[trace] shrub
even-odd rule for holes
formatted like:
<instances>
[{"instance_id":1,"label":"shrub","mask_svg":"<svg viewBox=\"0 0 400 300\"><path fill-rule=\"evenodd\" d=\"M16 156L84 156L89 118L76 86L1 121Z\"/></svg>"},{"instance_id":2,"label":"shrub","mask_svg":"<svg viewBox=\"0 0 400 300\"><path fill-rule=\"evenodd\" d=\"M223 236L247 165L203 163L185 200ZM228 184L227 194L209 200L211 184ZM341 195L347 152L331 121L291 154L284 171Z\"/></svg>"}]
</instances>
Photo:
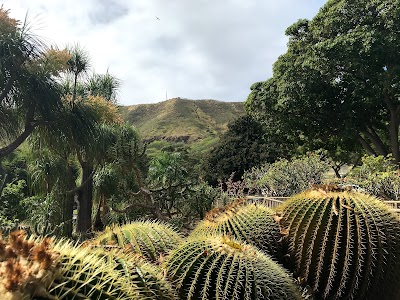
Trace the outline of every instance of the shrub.
<instances>
[{"instance_id":1,"label":"shrub","mask_svg":"<svg viewBox=\"0 0 400 300\"><path fill-rule=\"evenodd\" d=\"M254 168L244 174L244 178L248 187L256 192L261 193L267 196L291 196L304 190L310 187L310 185L322 183L324 174L328 168L327 164L320 159L318 155L314 154L291 160L282 159L272 164L265 164L260 167Z\"/></svg>"},{"instance_id":2,"label":"shrub","mask_svg":"<svg viewBox=\"0 0 400 300\"><path fill-rule=\"evenodd\" d=\"M4 219L16 223L25 219L26 213L22 205L22 201L25 197L26 184L25 180L19 180L15 182L7 183L0 193L0 199L2 204L0 208L0 216Z\"/></svg>"},{"instance_id":3,"label":"shrub","mask_svg":"<svg viewBox=\"0 0 400 300\"><path fill-rule=\"evenodd\" d=\"M347 183L356 184L369 193L382 198L396 200L400 200L400 179L397 165L393 164L391 157L376 156L378 157L366 155L362 158L362 165L351 171L347 179Z\"/></svg>"}]
</instances>

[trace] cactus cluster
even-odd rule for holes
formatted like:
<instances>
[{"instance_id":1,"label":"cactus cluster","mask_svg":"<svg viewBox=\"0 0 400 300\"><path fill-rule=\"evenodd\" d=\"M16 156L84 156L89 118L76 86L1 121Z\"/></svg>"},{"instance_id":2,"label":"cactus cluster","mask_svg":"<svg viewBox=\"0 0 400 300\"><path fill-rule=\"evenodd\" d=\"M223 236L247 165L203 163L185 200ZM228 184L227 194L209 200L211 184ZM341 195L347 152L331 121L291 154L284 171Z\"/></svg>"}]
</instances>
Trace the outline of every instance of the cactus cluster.
<instances>
[{"instance_id":1,"label":"cactus cluster","mask_svg":"<svg viewBox=\"0 0 400 300\"><path fill-rule=\"evenodd\" d=\"M176 247L176 245L182 242L182 237L169 225L154 221L136 221L120 226L109 227L103 232L98 235L92 242L94 245L111 246L115 246L128 251L136 253L151 261L157 261L161 257Z\"/></svg>"},{"instance_id":2,"label":"cactus cluster","mask_svg":"<svg viewBox=\"0 0 400 300\"><path fill-rule=\"evenodd\" d=\"M47 238L27 239L22 231L12 232L8 238L0 238L0 295L6 300L88 299L97 300L115 299L182 300L244 299L291 300L309 299L322 300L328 299L339 300L352 299L359 300L376 299L389 300L400 299L400 220L378 199L360 193L332 189L328 186L304 192L289 199L276 213L262 205L249 204L241 199L226 207L212 210L198 225L186 241L169 226L158 222L143 221L110 228L82 246L63 240L56 241ZM273 259L280 259L292 273L293 277ZM303 285L303 296L297 283Z\"/></svg>"},{"instance_id":3,"label":"cactus cluster","mask_svg":"<svg viewBox=\"0 0 400 300\"><path fill-rule=\"evenodd\" d=\"M204 220L199 223L192 232L191 236L216 234L228 236L231 236L237 239L253 245L274 257L279 258L281 253L281 241L280 228L274 218L274 212L269 208L263 205L255 204L250 204L243 200L238 200L224 207L211 210L206 216Z\"/></svg>"},{"instance_id":4,"label":"cactus cluster","mask_svg":"<svg viewBox=\"0 0 400 300\"><path fill-rule=\"evenodd\" d=\"M86 250L77 246L74 246L67 242L61 241L55 244L49 239L28 240L23 231L17 231L10 234L9 238L0 241L0 292L4 299L13 300L35 299L39 300L52 299L91 299L95 300L116 299L133 299L134 291L113 265L107 264L105 260L100 260Z\"/></svg>"},{"instance_id":5,"label":"cactus cluster","mask_svg":"<svg viewBox=\"0 0 400 300\"><path fill-rule=\"evenodd\" d=\"M302 279L304 283L309 285L318 299L398 299L399 291L398 281L400 277L400 226L399 221L388 209L385 204L373 197L350 191L338 191L311 190L298 195L289 200L282 209L280 224L283 232L287 235L286 239L294 274Z\"/></svg>"},{"instance_id":6,"label":"cactus cluster","mask_svg":"<svg viewBox=\"0 0 400 300\"><path fill-rule=\"evenodd\" d=\"M29 300L63 299L120 300L170 300L177 299L176 294L170 284L164 278L159 268L150 264L139 257L115 251L93 250L87 247L83 247L64 240L54 241L50 239L27 239L22 231L12 232L9 238L0 240L0 294L7 300Z\"/></svg>"},{"instance_id":7,"label":"cactus cluster","mask_svg":"<svg viewBox=\"0 0 400 300\"><path fill-rule=\"evenodd\" d=\"M248 299L291 300L302 299L298 289L288 274L268 256L252 246L228 237L215 235L204 237L197 236L190 239L172 252L165 264L167 273L178 288L180 299L204 300L221 299Z\"/></svg>"}]
</instances>

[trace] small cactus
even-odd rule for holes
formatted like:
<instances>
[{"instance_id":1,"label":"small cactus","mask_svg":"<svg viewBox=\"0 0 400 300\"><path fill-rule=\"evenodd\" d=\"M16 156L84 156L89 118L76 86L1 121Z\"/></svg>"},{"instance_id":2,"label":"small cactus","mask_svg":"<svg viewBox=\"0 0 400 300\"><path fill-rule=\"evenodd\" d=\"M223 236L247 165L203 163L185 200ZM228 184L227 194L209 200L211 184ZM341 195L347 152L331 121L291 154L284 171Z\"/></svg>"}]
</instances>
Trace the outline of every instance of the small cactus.
<instances>
[{"instance_id":1,"label":"small cactus","mask_svg":"<svg viewBox=\"0 0 400 300\"><path fill-rule=\"evenodd\" d=\"M400 222L388 209L383 203L373 197L350 191L335 191L331 189L306 191L295 196L283 205L280 223L283 233L287 235L286 240L295 277L299 277L304 283L309 285L318 299L395 299L399 293L398 283L400 279Z\"/></svg>"},{"instance_id":2,"label":"small cactus","mask_svg":"<svg viewBox=\"0 0 400 300\"><path fill-rule=\"evenodd\" d=\"M169 251L175 248L178 244L182 242L182 237L169 225L153 221L136 221L120 226L109 227L103 232L98 235L91 243L91 244L103 246L116 246L122 249L136 253L151 261L157 261L160 257L164 255Z\"/></svg>"},{"instance_id":3,"label":"small cactus","mask_svg":"<svg viewBox=\"0 0 400 300\"><path fill-rule=\"evenodd\" d=\"M225 299L223 300L240 299L294 300L302 299L298 289L288 274L268 256L252 246L228 237L214 235L206 237L197 236L190 239L171 252L164 266L169 277L178 289L180 299L202 300Z\"/></svg>"},{"instance_id":4,"label":"small cactus","mask_svg":"<svg viewBox=\"0 0 400 300\"><path fill-rule=\"evenodd\" d=\"M231 236L237 239L253 245L276 259L280 259L281 249L281 238L279 225L274 218L274 212L270 209L263 205L257 204L247 204L242 200L238 200L224 207L211 210L206 216L204 220L200 222L192 232L191 236L217 234Z\"/></svg>"}]
</instances>

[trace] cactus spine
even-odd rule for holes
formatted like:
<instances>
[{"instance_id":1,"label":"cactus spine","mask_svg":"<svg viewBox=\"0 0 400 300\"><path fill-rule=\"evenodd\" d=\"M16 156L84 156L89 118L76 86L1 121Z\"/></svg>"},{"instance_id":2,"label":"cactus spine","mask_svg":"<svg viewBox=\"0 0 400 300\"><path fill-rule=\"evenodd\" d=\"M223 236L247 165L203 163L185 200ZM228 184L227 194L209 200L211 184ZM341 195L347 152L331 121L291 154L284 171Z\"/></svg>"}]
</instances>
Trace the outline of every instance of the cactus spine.
<instances>
[{"instance_id":1,"label":"cactus spine","mask_svg":"<svg viewBox=\"0 0 400 300\"><path fill-rule=\"evenodd\" d=\"M112 250L107 252L100 250L99 255L103 257L108 261L115 262L118 270L122 271L123 274L128 277L131 283L134 287L137 299L172 300L177 299L177 295L169 282L164 277L160 268L159 267L148 262L136 254L124 253L124 252Z\"/></svg>"},{"instance_id":2,"label":"cactus spine","mask_svg":"<svg viewBox=\"0 0 400 300\"><path fill-rule=\"evenodd\" d=\"M55 244L49 239L27 240L23 231L12 232L9 239L0 241L0 292L5 300L46 299L90 299L95 300L132 299L135 294L129 283L128 278L124 278L116 268L115 264L108 263L86 249L71 245L69 242L61 241Z\"/></svg>"},{"instance_id":3,"label":"cactus spine","mask_svg":"<svg viewBox=\"0 0 400 300\"><path fill-rule=\"evenodd\" d=\"M88 248L84 248L65 241L60 241L51 246L51 250L59 255L58 262L58 273L55 277L50 285L46 287L46 298L43 294L39 299L72 299L113 300L136 299L134 287L130 284L129 277L122 272L118 270L116 263L102 258Z\"/></svg>"},{"instance_id":4,"label":"cactus spine","mask_svg":"<svg viewBox=\"0 0 400 300\"><path fill-rule=\"evenodd\" d=\"M400 276L400 223L384 204L375 198L355 192L339 192L315 190L305 192L294 197L286 203L282 209L282 217L281 221L282 231L287 234L287 241L292 262L294 266L294 277L300 276L311 288L319 299L397 299Z\"/></svg>"},{"instance_id":5,"label":"cactus spine","mask_svg":"<svg viewBox=\"0 0 400 300\"><path fill-rule=\"evenodd\" d=\"M237 239L253 245L262 250L266 253L278 259L280 258L281 248L281 238L279 225L274 218L274 212L270 209L263 205L251 204L246 204L240 200L230 205L212 210L207 214L205 219L199 223L193 231L191 236L217 234L231 236Z\"/></svg>"},{"instance_id":6,"label":"cactus spine","mask_svg":"<svg viewBox=\"0 0 400 300\"><path fill-rule=\"evenodd\" d=\"M219 236L202 237L198 236L190 239L172 252L165 263L165 267L170 278L177 285L180 299L200 299L204 300L221 299L227 300L236 299L250 299L289 300L301 299L298 289L286 272L268 256L250 245L245 244L229 237Z\"/></svg>"},{"instance_id":7,"label":"cactus spine","mask_svg":"<svg viewBox=\"0 0 400 300\"><path fill-rule=\"evenodd\" d=\"M88 247L82 247L63 240L56 242L50 239L27 240L23 231L12 232L10 237L3 240L0 235L0 293L5 300L26 300L30 299L41 300L51 299L98 300L173 300L177 299L177 295L158 267L152 265L137 255L128 254L118 250L105 251L100 248L94 250Z\"/></svg>"},{"instance_id":8,"label":"cactus spine","mask_svg":"<svg viewBox=\"0 0 400 300\"><path fill-rule=\"evenodd\" d=\"M0 294L4 300L14 300L31 299L34 294L41 294L46 292L44 287L50 284L53 278L56 276L58 269L57 263L58 255L49 250L49 240L43 240L39 243L27 240L23 231L17 231L11 233L8 239L3 239L0 235Z\"/></svg>"},{"instance_id":9,"label":"cactus spine","mask_svg":"<svg viewBox=\"0 0 400 300\"><path fill-rule=\"evenodd\" d=\"M93 240L93 244L104 245L102 246L114 245L126 250L128 249L132 252L136 253L151 261L157 261L160 257L176 247L180 243L182 242L182 237L169 225L153 221L138 221L119 226L115 226L107 229Z\"/></svg>"}]
</instances>

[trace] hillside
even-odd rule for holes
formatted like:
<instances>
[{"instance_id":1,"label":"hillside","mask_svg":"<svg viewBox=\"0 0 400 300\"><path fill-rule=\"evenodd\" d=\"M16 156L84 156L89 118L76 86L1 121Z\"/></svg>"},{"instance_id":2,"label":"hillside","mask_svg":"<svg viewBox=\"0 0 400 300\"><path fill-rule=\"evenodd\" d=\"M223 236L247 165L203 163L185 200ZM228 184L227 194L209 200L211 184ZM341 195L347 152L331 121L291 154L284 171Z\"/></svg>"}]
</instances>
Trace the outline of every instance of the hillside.
<instances>
[{"instance_id":1,"label":"hillside","mask_svg":"<svg viewBox=\"0 0 400 300\"><path fill-rule=\"evenodd\" d=\"M180 142L189 144L201 152L209 145L214 143L223 132L226 131L228 123L244 113L243 102L225 102L213 100L192 100L177 98L153 104L143 104L128 106L122 106L120 109L123 119L138 128L144 140L152 143L154 147L166 146L167 142Z\"/></svg>"}]
</instances>

